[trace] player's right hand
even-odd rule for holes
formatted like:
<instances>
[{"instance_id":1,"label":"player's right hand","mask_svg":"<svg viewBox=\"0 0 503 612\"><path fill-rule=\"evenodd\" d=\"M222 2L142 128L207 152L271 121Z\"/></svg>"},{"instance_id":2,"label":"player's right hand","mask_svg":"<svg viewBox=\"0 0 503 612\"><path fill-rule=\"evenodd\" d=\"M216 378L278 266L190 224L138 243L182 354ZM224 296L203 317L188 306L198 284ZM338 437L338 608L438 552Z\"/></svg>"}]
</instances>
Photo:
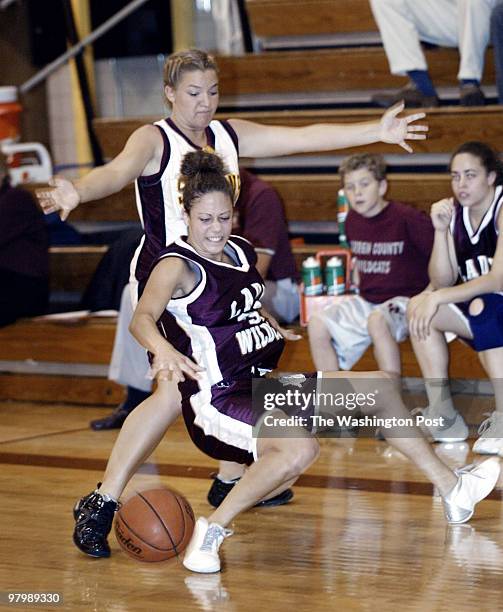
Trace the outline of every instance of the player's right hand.
<instances>
[{"instance_id":1,"label":"player's right hand","mask_svg":"<svg viewBox=\"0 0 503 612\"><path fill-rule=\"evenodd\" d=\"M185 381L185 375L196 380L200 378L200 372L204 371L204 368L195 363L192 359L184 355L175 349L167 347L154 356L149 375L149 378L155 378L159 381L165 380L177 383Z\"/></svg>"},{"instance_id":2,"label":"player's right hand","mask_svg":"<svg viewBox=\"0 0 503 612\"><path fill-rule=\"evenodd\" d=\"M72 182L62 177L56 176L49 180L49 185L54 189L37 189L35 194L44 213L49 214L55 212L59 212L61 218L64 222L68 217L71 211L77 207L80 202L80 197L78 192Z\"/></svg>"},{"instance_id":3,"label":"player's right hand","mask_svg":"<svg viewBox=\"0 0 503 612\"><path fill-rule=\"evenodd\" d=\"M433 226L435 230L442 231L446 231L449 227L454 211L454 201L452 197L450 198L446 198L432 204L430 213Z\"/></svg>"}]
</instances>

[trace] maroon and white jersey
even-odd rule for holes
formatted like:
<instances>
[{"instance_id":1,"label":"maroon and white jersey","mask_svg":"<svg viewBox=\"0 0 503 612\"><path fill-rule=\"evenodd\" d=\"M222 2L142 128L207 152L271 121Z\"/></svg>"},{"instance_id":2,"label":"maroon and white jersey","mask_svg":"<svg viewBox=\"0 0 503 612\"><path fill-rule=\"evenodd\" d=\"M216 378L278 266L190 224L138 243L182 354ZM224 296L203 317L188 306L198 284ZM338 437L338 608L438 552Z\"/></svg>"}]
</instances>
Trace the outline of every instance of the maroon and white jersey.
<instances>
[{"instance_id":1,"label":"maroon and white jersey","mask_svg":"<svg viewBox=\"0 0 503 612\"><path fill-rule=\"evenodd\" d=\"M231 236L223 250L234 263L217 262L199 255L186 241L185 237L179 238L160 253L158 258L177 257L186 260L199 277L197 284L189 295L171 299L158 322L159 330L177 350L190 357L205 369L199 382L200 390L207 390L219 382L250 378L262 370L271 370L275 368L284 346L284 339L259 312L261 305L260 300L264 290L263 281L255 268L256 256L254 249L248 241L237 236Z\"/></svg>"},{"instance_id":2,"label":"maroon and white jersey","mask_svg":"<svg viewBox=\"0 0 503 612\"><path fill-rule=\"evenodd\" d=\"M453 237L459 273L462 280L466 282L488 273L492 267L493 259L497 244L498 236L497 219L503 203L503 186L497 186L494 199L484 216L478 228L473 229L470 220L468 207L463 207L456 201L455 206L455 211L451 221L450 230Z\"/></svg>"},{"instance_id":3,"label":"maroon and white jersey","mask_svg":"<svg viewBox=\"0 0 503 612\"><path fill-rule=\"evenodd\" d=\"M160 169L156 174L139 177L135 182L136 199L138 211L145 235L140 244L131 263L131 280L145 283L149 272L161 249L186 233L187 229L183 217L183 212L180 179L180 170L182 159L186 153L202 149L187 138L169 118L155 123L161 132L164 142L164 149ZM235 132L227 122L213 120L205 130L208 144L222 159L225 166L231 173L230 177L239 193L238 139Z\"/></svg>"}]
</instances>

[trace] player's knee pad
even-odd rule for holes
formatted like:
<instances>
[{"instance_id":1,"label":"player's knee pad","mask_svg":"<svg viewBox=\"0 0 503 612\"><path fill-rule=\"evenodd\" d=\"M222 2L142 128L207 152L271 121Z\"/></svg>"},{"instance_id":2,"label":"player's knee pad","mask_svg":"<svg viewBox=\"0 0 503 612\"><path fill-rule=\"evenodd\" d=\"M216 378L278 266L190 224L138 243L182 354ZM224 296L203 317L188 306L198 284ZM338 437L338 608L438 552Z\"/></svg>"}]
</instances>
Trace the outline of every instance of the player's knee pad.
<instances>
[{"instance_id":1,"label":"player's knee pad","mask_svg":"<svg viewBox=\"0 0 503 612\"><path fill-rule=\"evenodd\" d=\"M483 310L477 315L468 315L470 325L473 336L473 345L475 350L479 352L495 348L503 347L503 295L493 293L484 295L477 298L482 300L484 305Z\"/></svg>"}]
</instances>

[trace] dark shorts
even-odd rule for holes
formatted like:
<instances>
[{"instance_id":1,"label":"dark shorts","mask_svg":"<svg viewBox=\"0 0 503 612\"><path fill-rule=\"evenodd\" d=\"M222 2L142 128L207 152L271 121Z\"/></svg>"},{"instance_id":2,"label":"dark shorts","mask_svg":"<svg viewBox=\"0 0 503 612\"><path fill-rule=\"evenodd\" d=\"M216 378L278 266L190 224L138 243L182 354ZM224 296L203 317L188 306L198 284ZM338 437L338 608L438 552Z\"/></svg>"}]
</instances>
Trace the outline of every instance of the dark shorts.
<instances>
[{"instance_id":1,"label":"dark shorts","mask_svg":"<svg viewBox=\"0 0 503 612\"><path fill-rule=\"evenodd\" d=\"M469 339L462 340L478 352L503 347L503 295L495 293L479 295L469 301L453 304L459 309L466 319L473 336L473 340ZM481 299L484 304L484 310L478 315L471 315L469 312L469 305L476 299Z\"/></svg>"}]
</instances>

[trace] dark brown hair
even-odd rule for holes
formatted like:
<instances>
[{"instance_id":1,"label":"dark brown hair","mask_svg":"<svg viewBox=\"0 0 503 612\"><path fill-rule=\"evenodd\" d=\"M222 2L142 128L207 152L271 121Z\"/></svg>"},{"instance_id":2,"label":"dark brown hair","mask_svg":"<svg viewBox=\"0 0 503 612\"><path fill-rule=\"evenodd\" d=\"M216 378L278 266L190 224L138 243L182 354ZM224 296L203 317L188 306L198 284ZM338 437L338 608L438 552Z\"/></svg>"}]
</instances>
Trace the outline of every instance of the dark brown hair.
<instances>
[{"instance_id":1,"label":"dark brown hair","mask_svg":"<svg viewBox=\"0 0 503 612\"><path fill-rule=\"evenodd\" d=\"M226 194L233 203L234 192L231 184L226 177L227 171L221 158L216 154L200 150L201 151L190 152L185 155L182 161L181 168L181 178L182 202L185 211L189 214L194 201L198 198L208 193L215 192L220 192Z\"/></svg>"},{"instance_id":2,"label":"dark brown hair","mask_svg":"<svg viewBox=\"0 0 503 612\"><path fill-rule=\"evenodd\" d=\"M468 153L478 158L486 170L487 174L494 171L496 175L495 185L503 184L503 161L497 152L489 145L480 141L468 141L459 146L452 155L449 164L449 170L451 170L453 161L456 156L463 153Z\"/></svg>"}]
</instances>

